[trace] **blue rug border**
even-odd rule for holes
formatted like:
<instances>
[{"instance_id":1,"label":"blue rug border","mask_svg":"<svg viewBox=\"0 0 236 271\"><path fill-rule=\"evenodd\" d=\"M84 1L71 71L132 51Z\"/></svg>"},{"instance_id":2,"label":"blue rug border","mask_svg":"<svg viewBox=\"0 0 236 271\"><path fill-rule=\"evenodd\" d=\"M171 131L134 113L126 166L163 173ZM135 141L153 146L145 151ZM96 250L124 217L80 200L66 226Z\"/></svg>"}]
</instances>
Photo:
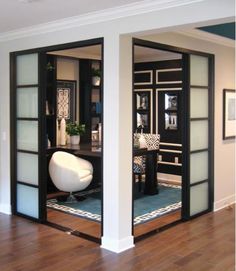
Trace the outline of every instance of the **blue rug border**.
<instances>
[{"instance_id":1,"label":"blue rug border","mask_svg":"<svg viewBox=\"0 0 236 271\"><path fill-rule=\"evenodd\" d=\"M47 208L48 208L72 215L76 217L80 217L81 218L90 220L94 222L101 223L101 215L85 211L79 209L75 209L67 206L60 205L56 203L58 201L55 199L51 199L47 200ZM136 226L153 220L164 215L169 214L178 210L182 207L181 201L170 205L139 216L134 217L134 226ZM181 189L181 187L182 186L169 184L160 183L158 184L162 186L174 188ZM78 193L80 196L100 191L100 188L96 189L79 193Z\"/></svg>"}]
</instances>

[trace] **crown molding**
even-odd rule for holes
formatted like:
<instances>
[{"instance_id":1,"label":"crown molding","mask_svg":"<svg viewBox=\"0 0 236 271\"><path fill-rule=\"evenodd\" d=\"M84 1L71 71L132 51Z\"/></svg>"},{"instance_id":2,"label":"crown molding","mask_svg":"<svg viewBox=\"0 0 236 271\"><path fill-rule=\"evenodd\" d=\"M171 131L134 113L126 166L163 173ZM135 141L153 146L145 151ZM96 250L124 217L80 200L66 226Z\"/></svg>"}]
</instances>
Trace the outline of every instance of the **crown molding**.
<instances>
[{"instance_id":1,"label":"crown molding","mask_svg":"<svg viewBox=\"0 0 236 271\"><path fill-rule=\"evenodd\" d=\"M235 48L235 41L228 38L222 37L218 35L213 34L197 29L188 29L190 30L176 31L175 31L176 33L197 39L199 39L207 41L229 47Z\"/></svg>"},{"instance_id":2,"label":"crown molding","mask_svg":"<svg viewBox=\"0 0 236 271\"><path fill-rule=\"evenodd\" d=\"M131 4L124 5L119 7L110 8L77 16L70 17L46 23L36 25L2 33L0 33L0 42L8 41L25 37L33 36L56 31L93 24L119 19L136 15L147 13L170 8L186 5L192 4L205 1L206 0L148 0L150 1L145 0L145 1L136 2Z\"/></svg>"}]
</instances>

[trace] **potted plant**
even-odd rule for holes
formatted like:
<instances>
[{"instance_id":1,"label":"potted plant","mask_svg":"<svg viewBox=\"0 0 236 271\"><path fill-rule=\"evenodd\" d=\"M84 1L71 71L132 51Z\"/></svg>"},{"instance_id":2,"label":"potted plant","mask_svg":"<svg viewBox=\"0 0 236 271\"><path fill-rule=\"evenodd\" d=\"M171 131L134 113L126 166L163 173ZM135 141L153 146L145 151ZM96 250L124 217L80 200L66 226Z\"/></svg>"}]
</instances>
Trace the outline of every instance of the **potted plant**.
<instances>
[{"instance_id":1,"label":"potted plant","mask_svg":"<svg viewBox=\"0 0 236 271\"><path fill-rule=\"evenodd\" d=\"M92 83L94 86L98 86L100 85L101 75L101 71L98 69L92 68Z\"/></svg>"},{"instance_id":2,"label":"potted plant","mask_svg":"<svg viewBox=\"0 0 236 271\"><path fill-rule=\"evenodd\" d=\"M68 122L66 126L66 131L67 133L70 137L70 143L74 145L78 145L80 142L80 135L84 134L85 132L85 124L81 124L74 122Z\"/></svg>"}]
</instances>

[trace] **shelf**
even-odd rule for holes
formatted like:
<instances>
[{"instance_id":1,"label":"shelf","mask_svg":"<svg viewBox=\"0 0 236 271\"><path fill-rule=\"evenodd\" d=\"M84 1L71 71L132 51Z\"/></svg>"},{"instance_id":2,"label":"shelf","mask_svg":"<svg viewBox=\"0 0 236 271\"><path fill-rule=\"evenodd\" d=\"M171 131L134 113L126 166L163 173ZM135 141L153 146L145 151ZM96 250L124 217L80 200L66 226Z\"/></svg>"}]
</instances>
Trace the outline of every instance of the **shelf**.
<instances>
[{"instance_id":1,"label":"shelf","mask_svg":"<svg viewBox=\"0 0 236 271\"><path fill-rule=\"evenodd\" d=\"M136 112L143 113L149 113L151 111L148 109L136 109Z\"/></svg>"}]
</instances>

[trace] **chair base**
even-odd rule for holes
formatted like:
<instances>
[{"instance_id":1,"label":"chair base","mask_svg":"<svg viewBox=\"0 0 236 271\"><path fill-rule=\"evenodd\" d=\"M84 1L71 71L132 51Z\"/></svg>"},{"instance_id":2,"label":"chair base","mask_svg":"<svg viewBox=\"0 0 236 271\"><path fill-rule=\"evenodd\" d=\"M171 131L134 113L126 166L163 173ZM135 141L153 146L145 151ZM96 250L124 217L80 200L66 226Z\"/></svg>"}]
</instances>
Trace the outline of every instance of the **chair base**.
<instances>
[{"instance_id":1,"label":"chair base","mask_svg":"<svg viewBox=\"0 0 236 271\"><path fill-rule=\"evenodd\" d=\"M66 203L73 203L77 202L77 200L75 196L71 193L70 194L67 198Z\"/></svg>"}]
</instances>

